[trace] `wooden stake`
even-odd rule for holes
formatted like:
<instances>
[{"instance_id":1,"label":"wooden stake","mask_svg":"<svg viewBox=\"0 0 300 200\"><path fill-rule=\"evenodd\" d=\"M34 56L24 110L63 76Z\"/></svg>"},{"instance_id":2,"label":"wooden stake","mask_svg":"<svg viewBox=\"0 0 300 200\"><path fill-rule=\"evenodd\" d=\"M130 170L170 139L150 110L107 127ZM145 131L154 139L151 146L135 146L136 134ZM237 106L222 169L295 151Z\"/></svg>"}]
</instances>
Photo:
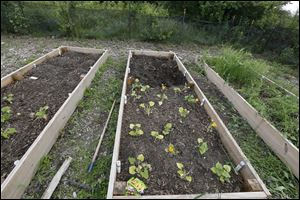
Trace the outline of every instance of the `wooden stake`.
<instances>
[{"instance_id":1,"label":"wooden stake","mask_svg":"<svg viewBox=\"0 0 300 200\"><path fill-rule=\"evenodd\" d=\"M114 101L109 114L106 122L101 135L95 152L91 163L88 168L88 172L91 172L95 161L97 157L99 151L103 138L105 132L110 118L115 104L116 99L115 101L114 99Z\"/></svg>"},{"instance_id":2,"label":"wooden stake","mask_svg":"<svg viewBox=\"0 0 300 200\"><path fill-rule=\"evenodd\" d=\"M68 168L72 159L70 156L67 160L65 160L63 164L60 168L56 174L53 178L48 187L41 198L44 199L50 199L50 198L55 190L57 186L58 185L61 178L65 172Z\"/></svg>"}]
</instances>

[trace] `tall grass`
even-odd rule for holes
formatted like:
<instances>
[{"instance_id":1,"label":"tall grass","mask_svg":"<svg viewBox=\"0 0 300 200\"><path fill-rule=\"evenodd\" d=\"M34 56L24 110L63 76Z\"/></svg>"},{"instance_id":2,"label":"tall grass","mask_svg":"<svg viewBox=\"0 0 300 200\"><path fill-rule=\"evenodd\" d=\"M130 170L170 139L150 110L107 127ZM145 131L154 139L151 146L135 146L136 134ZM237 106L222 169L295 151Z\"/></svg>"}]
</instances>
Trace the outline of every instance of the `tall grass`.
<instances>
[{"instance_id":1,"label":"tall grass","mask_svg":"<svg viewBox=\"0 0 300 200\"><path fill-rule=\"evenodd\" d=\"M261 60L253 58L250 53L248 53L242 50L235 50L231 48L223 47L219 55L211 56L205 55L204 57L209 65L215 69L220 75L224 79L232 85L235 89L239 91L242 95L252 106L256 108L261 115L265 117L287 138L299 148L299 100L296 98L285 93L275 85L269 84L262 79L261 75L268 73L270 66L265 62Z\"/></svg>"}]
</instances>

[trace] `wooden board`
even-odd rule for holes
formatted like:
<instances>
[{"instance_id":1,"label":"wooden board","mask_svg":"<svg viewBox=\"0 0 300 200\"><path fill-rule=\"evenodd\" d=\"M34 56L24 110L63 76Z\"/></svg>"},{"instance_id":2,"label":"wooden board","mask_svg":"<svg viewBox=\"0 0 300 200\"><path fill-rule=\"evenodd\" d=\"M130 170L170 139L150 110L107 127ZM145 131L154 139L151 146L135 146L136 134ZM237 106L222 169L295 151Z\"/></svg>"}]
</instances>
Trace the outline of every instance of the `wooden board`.
<instances>
[{"instance_id":1,"label":"wooden board","mask_svg":"<svg viewBox=\"0 0 300 200\"><path fill-rule=\"evenodd\" d=\"M67 99L40 134L26 152L21 159L1 185L1 198L20 198L23 193L30 182L36 171L40 160L49 152L59 135L59 131L63 129L68 120L76 109L77 105L83 96L85 90L90 84L95 75L99 68L106 60L108 56L108 50L103 51L102 49L103 54L92 67L87 74L80 82ZM61 47L55 50L55 54L59 52ZM99 53L98 49L97 52L94 53Z\"/></svg>"},{"instance_id":2,"label":"wooden board","mask_svg":"<svg viewBox=\"0 0 300 200\"><path fill-rule=\"evenodd\" d=\"M238 93L231 87L212 69L205 63L204 68L205 72L208 79L217 86L220 91L224 94L237 110L243 118L247 120L250 125L263 140L274 152L292 171L299 180L299 149L283 136L280 131L279 131L264 118L259 115L258 111L254 108Z\"/></svg>"},{"instance_id":3,"label":"wooden board","mask_svg":"<svg viewBox=\"0 0 300 200\"><path fill-rule=\"evenodd\" d=\"M117 198L131 198L133 197L119 196L114 196L114 188L116 183L117 167L116 165L118 160L121 134L122 120L125 103L124 101L124 97L126 93L126 87L128 74L130 70L130 59L132 56L132 54L137 55L143 55L159 57L172 57L177 62L179 70L185 75L188 81L194 83L195 87L195 91L198 96L200 100L206 99L204 106L206 111L209 115L217 124L217 130L220 136L222 141L228 152L236 164L239 164L241 160L245 161L246 165L242 168L241 173L245 180L251 179L252 180L256 180L260 188L259 192L226 193L220 194L206 194L205 198L214 198L218 197L227 198L266 198L271 195L265 185L257 174L255 170L250 163L230 133L207 99L203 93L189 73L174 52L167 52L147 51L143 50L143 51L134 50L129 52L127 64L123 86L122 95L119 113L118 123L116 133L111 171L107 196L108 199ZM152 196L141 196L140 198L147 199L156 198L154 199L167 198L173 198L177 199L184 198L193 198L199 195L156 195Z\"/></svg>"}]
</instances>

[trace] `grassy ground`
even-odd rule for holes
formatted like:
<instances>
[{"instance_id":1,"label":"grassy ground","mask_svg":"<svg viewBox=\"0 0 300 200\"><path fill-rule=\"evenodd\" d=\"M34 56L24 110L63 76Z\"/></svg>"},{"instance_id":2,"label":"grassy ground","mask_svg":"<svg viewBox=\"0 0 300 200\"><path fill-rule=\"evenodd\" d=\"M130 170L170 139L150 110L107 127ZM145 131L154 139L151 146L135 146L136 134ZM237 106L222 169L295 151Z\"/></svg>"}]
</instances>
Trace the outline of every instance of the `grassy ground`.
<instances>
[{"instance_id":1,"label":"grassy ground","mask_svg":"<svg viewBox=\"0 0 300 200\"><path fill-rule=\"evenodd\" d=\"M96 76L91 85L91 88L86 91L85 96L72 116L67 125L61 133L60 137L52 149L49 155L42 160L37 174L22 198L40 198L52 178L68 155L74 158L70 166L57 189L53 195L54 198L105 198L106 194L110 169L118 107L116 106L114 111L100 151L98 160L92 173L87 173L87 167L92 158L100 134L104 124L114 97L118 99L117 105L120 97L122 79L125 68L127 52L129 48L160 50L173 50L180 56L188 69L193 71L193 74L199 77L203 76L203 70L195 65L191 64L197 55L203 53L203 47L195 46L145 43L130 41L108 41L88 40L72 41L61 39L41 38L21 37L11 38L8 36L1 36L1 73L1 77L14 70L33 59L40 56L61 45L67 45L103 48L112 48L111 57L105 65L98 71ZM272 152L255 133L247 123L239 116L230 103L224 99L215 98L214 95L207 90L205 93L224 121L229 120L225 123L233 135L252 164L275 198L297 198L299 195L299 183L291 174L289 170L284 165ZM218 53L218 47L209 47L209 52ZM92 191L88 190L93 187ZM79 183L74 185L74 182Z\"/></svg>"}]
</instances>

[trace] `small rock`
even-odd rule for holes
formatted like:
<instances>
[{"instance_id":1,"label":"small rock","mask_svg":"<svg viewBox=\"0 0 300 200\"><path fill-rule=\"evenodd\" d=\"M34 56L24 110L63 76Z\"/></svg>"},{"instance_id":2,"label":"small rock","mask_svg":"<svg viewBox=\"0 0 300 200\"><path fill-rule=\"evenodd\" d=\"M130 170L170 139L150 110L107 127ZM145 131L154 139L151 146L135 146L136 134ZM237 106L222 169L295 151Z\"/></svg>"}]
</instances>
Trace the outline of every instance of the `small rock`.
<instances>
[{"instance_id":1,"label":"small rock","mask_svg":"<svg viewBox=\"0 0 300 200\"><path fill-rule=\"evenodd\" d=\"M19 162L19 160L16 160L14 163L15 166L17 166Z\"/></svg>"}]
</instances>

